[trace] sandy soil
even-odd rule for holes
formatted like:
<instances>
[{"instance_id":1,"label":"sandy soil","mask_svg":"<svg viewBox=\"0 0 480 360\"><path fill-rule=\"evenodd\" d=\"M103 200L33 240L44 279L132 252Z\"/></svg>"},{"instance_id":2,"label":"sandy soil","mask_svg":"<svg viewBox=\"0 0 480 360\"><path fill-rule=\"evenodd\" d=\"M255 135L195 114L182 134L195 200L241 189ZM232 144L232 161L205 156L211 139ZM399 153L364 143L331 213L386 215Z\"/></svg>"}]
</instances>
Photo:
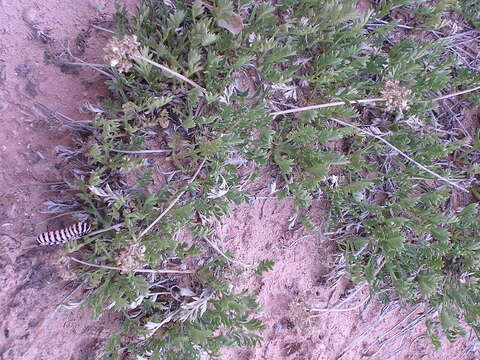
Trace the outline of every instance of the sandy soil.
<instances>
[{"instance_id":1,"label":"sandy soil","mask_svg":"<svg viewBox=\"0 0 480 360\"><path fill-rule=\"evenodd\" d=\"M68 197L68 193L41 186L27 185L59 181L64 174L63 164L55 157L55 146L69 144L70 134L62 123L45 121L45 112L38 113L38 104L42 103L74 120L88 120L89 115L80 112L79 107L86 102L96 103L108 94L100 76L88 68L65 65L66 39L74 56L93 63L101 62L102 49L109 34L89 26L95 24L105 27L113 10L109 0L76 1L72 0L0 0L0 212L0 243L4 250L0 255L0 360L95 360L102 354L102 341L118 328L119 318L109 313L99 322L92 322L87 311L57 312L58 305L78 287L63 272L62 248L25 252L33 236L61 222L39 212L45 199ZM331 243L320 235L289 227L294 210L291 203L268 198L237 207L219 228L219 244L222 249L235 251L240 261L249 263L268 258L276 261L274 269L260 277L253 275L238 279L238 289L247 288L256 293L265 311L263 317L266 327L263 345L255 349L232 349L225 352L224 359L373 359L474 359L480 356L466 340L450 346L446 341L442 352L434 352L425 335L427 330L420 324L382 347L382 341L403 328L403 322L390 334L386 333L409 313L409 308L388 311L375 299L365 302L369 291L365 286L343 303L344 297L352 292L353 285L344 278L334 286L326 282L326 275L332 268L336 253ZM311 209L314 218L321 227L327 203L318 200ZM337 307L335 311L313 313L312 306L319 308ZM355 308L349 311L336 311L344 308Z\"/></svg>"}]
</instances>

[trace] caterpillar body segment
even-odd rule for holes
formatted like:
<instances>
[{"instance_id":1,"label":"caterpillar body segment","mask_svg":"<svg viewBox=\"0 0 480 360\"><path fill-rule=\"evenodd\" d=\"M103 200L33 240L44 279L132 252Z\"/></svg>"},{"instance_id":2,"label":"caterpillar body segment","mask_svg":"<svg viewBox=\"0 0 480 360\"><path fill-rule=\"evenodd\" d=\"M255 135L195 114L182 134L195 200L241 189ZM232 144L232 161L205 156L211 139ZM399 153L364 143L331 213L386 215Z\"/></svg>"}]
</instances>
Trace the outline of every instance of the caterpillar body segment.
<instances>
[{"instance_id":1,"label":"caterpillar body segment","mask_svg":"<svg viewBox=\"0 0 480 360\"><path fill-rule=\"evenodd\" d=\"M54 245L66 243L67 241L79 239L80 238L91 231L91 225L86 222L78 222L60 230L45 232L39 235L36 239L37 245L39 246Z\"/></svg>"}]
</instances>

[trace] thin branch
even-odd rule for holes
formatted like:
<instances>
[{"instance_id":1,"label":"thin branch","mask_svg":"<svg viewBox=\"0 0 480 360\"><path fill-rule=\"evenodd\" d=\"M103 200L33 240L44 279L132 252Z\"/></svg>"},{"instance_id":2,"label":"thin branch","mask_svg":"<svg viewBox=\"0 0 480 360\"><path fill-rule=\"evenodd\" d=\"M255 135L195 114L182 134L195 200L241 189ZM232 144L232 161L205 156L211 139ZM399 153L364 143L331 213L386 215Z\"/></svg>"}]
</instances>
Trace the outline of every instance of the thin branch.
<instances>
[{"instance_id":1,"label":"thin branch","mask_svg":"<svg viewBox=\"0 0 480 360\"><path fill-rule=\"evenodd\" d=\"M133 57L135 58L146 62L170 74L188 83L194 87L205 91L205 89L193 81L173 70L172 70L165 66L149 59L141 55L137 55Z\"/></svg>"},{"instance_id":2,"label":"thin branch","mask_svg":"<svg viewBox=\"0 0 480 360\"><path fill-rule=\"evenodd\" d=\"M387 360L398 354L400 351L404 350L404 348L403 346L405 342L407 335L408 334L403 334L403 336L400 344L395 350L390 352L384 359ZM377 353L376 353L372 355L372 358L375 357Z\"/></svg>"},{"instance_id":3,"label":"thin branch","mask_svg":"<svg viewBox=\"0 0 480 360\"><path fill-rule=\"evenodd\" d=\"M322 104L306 106L306 107L295 108L271 113L270 115L275 116L301 112L318 109L332 107L340 106L350 104L359 104L368 103L383 102L387 100L383 98L370 98L366 99L347 101L342 101ZM432 99L434 102L446 99L475 91L480 90L480 86L477 87L461 91L446 95Z\"/></svg>"},{"instance_id":4,"label":"thin branch","mask_svg":"<svg viewBox=\"0 0 480 360\"><path fill-rule=\"evenodd\" d=\"M316 309L315 308L311 310L313 311L320 312L346 312L358 309L364 305L371 297L369 296L368 295L365 299L358 304L352 307L348 308L337 309L337 308ZM314 318L322 316L323 315L320 314L316 315L312 315L311 318Z\"/></svg>"},{"instance_id":5,"label":"thin branch","mask_svg":"<svg viewBox=\"0 0 480 360\"><path fill-rule=\"evenodd\" d=\"M155 226L173 207L186 192L186 190L182 190L169 205L148 227L141 232L138 238L139 239L141 238ZM207 159L205 158L204 158L193 176L188 182L188 183L192 183L197 177L205 164Z\"/></svg>"},{"instance_id":6,"label":"thin branch","mask_svg":"<svg viewBox=\"0 0 480 360\"><path fill-rule=\"evenodd\" d=\"M420 339L425 338L427 338L427 335L425 334L421 334L417 336L412 339L409 344L407 348L408 353L409 352L411 348L412 344Z\"/></svg>"},{"instance_id":7,"label":"thin branch","mask_svg":"<svg viewBox=\"0 0 480 360\"><path fill-rule=\"evenodd\" d=\"M21 184L13 185L16 187L22 187L39 186L45 186L60 185L67 184L67 183L63 181L61 182L51 182L39 183L25 184Z\"/></svg>"},{"instance_id":8,"label":"thin branch","mask_svg":"<svg viewBox=\"0 0 480 360\"><path fill-rule=\"evenodd\" d=\"M57 306L55 310L56 311L57 311L63 306L65 302L71 298L76 291L84 285L88 281L85 279L74 289L65 297L63 298Z\"/></svg>"},{"instance_id":9,"label":"thin branch","mask_svg":"<svg viewBox=\"0 0 480 360\"><path fill-rule=\"evenodd\" d=\"M221 251L217 245L207 238L204 238L205 241L216 251L229 262L238 264L242 266L246 269L252 268L254 266L252 265L246 264L242 262L232 258L228 256L222 251Z\"/></svg>"},{"instance_id":10,"label":"thin branch","mask_svg":"<svg viewBox=\"0 0 480 360\"><path fill-rule=\"evenodd\" d=\"M372 360L376 355L378 355L383 348L388 344L390 343L398 337L402 335L406 336L406 333L416 326L416 325L428 315L434 312L431 310L425 314L421 314L406 325L400 330L389 338L385 339L380 342L373 343L379 345L379 347L376 352L371 355Z\"/></svg>"},{"instance_id":11,"label":"thin branch","mask_svg":"<svg viewBox=\"0 0 480 360\"><path fill-rule=\"evenodd\" d=\"M335 360L340 360L346 356L349 352L351 350L367 336L373 331L386 316L391 310L390 308L392 307L394 303L389 303L382 311L378 317L376 318L374 323L372 324L359 335L353 338L352 339L347 347L341 351L341 353L335 357Z\"/></svg>"},{"instance_id":12,"label":"thin branch","mask_svg":"<svg viewBox=\"0 0 480 360\"><path fill-rule=\"evenodd\" d=\"M427 168L390 143L381 137L347 122L334 118L330 118L331 120L336 122L344 126L351 127L367 135L375 138L379 140L411 162L421 169L427 172L433 176L441 180L466 193L469 193L469 191L463 187L444 177L438 174Z\"/></svg>"},{"instance_id":13,"label":"thin branch","mask_svg":"<svg viewBox=\"0 0 480 360\"><path fill-rule=\"evenodd\" d=\"M87 63L85 62L77 62L79 63L69 62L71 63L66 63L66 64L74 66L86 66L91 68L95 70L101 74L104 75L112 80L114 80L114 76L109 73L108 72L101 69L100 66L101 65ZM76 59L80 61L82 60L78 59Z\"/></svg>"},{"instance_id":14,"label":"thin branch","mask_svg":"<svg viewBox=\"0 0 480 360\"><path fill-rule=\"evenodd\" d=\"M359 308L367 302L370 298L370 296L368 296L360 303L352 307L348 308L339 308L343 305L349 301L357 295L368 283L369 282L365 281L364 282L360 284L354 292L350 294L347 298L337 305L331 308L312 308L312 311L321 312L344 312L354 310ZM311 317L318 317L322 315L320 315L315 315Z\"/></svg>"},{"instance_id":15,"label":"thin branch","mask_svg":"<svg viewBox=\"0 0 480 360\"><path fill-rule=\"evenodd\" d=\"M398 328L408 319L413 315L415 315L420 309L424 304L420 303L410 310L408 314L399 321L382 335L382 338L386 337L389 334ZM366 352L373 346L377 343L379 343L382 341L377 340L376 341L371 343L364 351ZM403 329L407 326L402 326ZM411 323L409 321L407 325Z\"/></svg>"},{"instance_id":16,"label":"thin branch","mask_svg":"<svg viewBox=\"0 0 480 360\"><path fill-rule=\"evenodd\" d=\"M115 32L111 30L107 29L103 27L99 27L101 26L91 24L90 26L99 30L100 30L113 34L115 34Z\"/></svg>"},{"instance_id":17,"label":"thin branch","mask_svg":"<svg viewBox=\"0 0 480 360\"><path fill-rule=\"evenodd\" d=\"M293 247L300 241L306 238L317 236L314 234L308 234L301 237L300 237L293 241L289 244L285 244L285 243L282 238L279 241L281 246L285 249L289 249Z\"/></svg>"},{"instance_id":18,"label":"thin branch","mask_svg":"<svg viewBox=\"0 0 480 360\"><path fill-rule=\"evenodd\" d=\"M159 270L149 269L135 269L130 271L141 273L154 273L177 274L191 274L195 273L194 271L190 270L179 270L163 269ZM118 267L103 265L99 265L88 263L70 256L69 259L81 264L92 267L112 270L121 271L125 271L127 270L119 267Z\"/></svg>"},{"instance_id":19,"label":"thin branch","mask_svg":"<svg viewBox=\"0 0 480 360\"><path fill-rule=\"evenodd\" d=\"M279 111L271 113L272 116L285 115L285 114L301 112L323 108L333 107L350 104L359 104L368 103L383 102L387 100L383 98L371 98L369 99L354 100L346 102L342 101L322 104L308 106L299 108L295 108L287 110Z\"/></svg>"},{"instance_id":20,"label":"thin branch","mask_svg":"<svg viewBox=\"0 0 480 360\"><path fill-rule=\"evenodd\" d=\"M113 80L115 79L113 75L112 74L102 70L98 67L105 67L104 65L96 64L91 64L73 55L70 49L69 44L68 42L66 46L62 46L67 52L71 57L73 59L79 62L77 63L69 63L69 65L86 66L90 67L91 68L108 77Z\"/></svg>"},{"instance_id":21,"label":"thin branch","mask_svg":"<svg viewBox=\"0 0 480 360\"><path fill-rule=\"evenodd\" d=\"M132 154L148 154L165 153L169 153L173 151L171 150L166 149L148 150L143 150L135 151L123 150L111 149L110 151L119 153Z\"/></svg>"},{"instance_id":22,"label":"thin branch","mask_svg":"<svg viewBox=\"0 0 480 360\"><path fill-rule=\"evenodd\" d=\"M468 93L480 90L480 86L477 87L461 91L455 93L449 94L432 99L432 101L438 101L446 99Z\"/></svg>"},{"instance_id":23,"label":"thin branch","mask_svg":"<svg viewBox=\"0 0 480 360\"><path fill-rule=\"evenodd\" d=\"M345 304L357 295L368 283L367 281L363 281L363 282L356 286L358 287L341 302L338 304L333 307L337 309L339 308Z\"/></svg>"},{"instance_id":24,"label":"thin branch","mask_svg":"<svg viewBox=\"0 0 480 360\"><path fill-rule=\"evenodd\" d=\"M25 97L29 99L33 104L45 111L49 112L49 115L60 121L62 120L65 121L74 123L85 122L92 122L89 120L77 120L73 119L66 115L60 112L55 110L49 106L43 103L36 100L27 94L23 93L21 94L25 96Z\"/></svg>"},{"instance_id":25,"label":"thin branch","mask_svg":"<svg viewBox=\"0 0 480 360\"><path fill-rule=\"evenodd\" d=\"M84 236L92 236L96 235L113 230L117 230L119 228L123 226L123 222L114 225L107 228L94 231L87 234Z\"/></svg>"}]
</instances>

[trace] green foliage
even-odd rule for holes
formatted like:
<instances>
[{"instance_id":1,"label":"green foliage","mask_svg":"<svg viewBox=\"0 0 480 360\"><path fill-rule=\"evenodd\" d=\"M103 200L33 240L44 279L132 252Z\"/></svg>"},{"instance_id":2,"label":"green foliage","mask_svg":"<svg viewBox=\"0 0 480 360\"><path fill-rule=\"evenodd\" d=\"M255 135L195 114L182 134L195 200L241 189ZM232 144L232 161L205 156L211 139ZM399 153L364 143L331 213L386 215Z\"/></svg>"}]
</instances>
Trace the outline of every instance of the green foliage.
<instances>
[{"instance_id":1,"label":"green foliage","mask_svg":"<svg viewBox=\"0 0 480 360\"><path fill-rule=\"evenodd\" d=\"M451 193L428 174L375 138L368 138L356 128L340 127L332 119L345 119L382 137L407 155L444 177L471 179L479 172L467 163L474 159L477 143L464 151L465 142L447 136L431 115L437 105L431 103L432 93L480 84L478 76L459 66L454 58L445 54L444 41L419 41L409 37L393 42L390 37L397 24L395 17L401 12L415 13L421 30L435 27L448 1L429 7L425 1L381 1L376 10L360 17L355 7L357 1L307 1L279 0L272 3L222 0L211 6L199 1L176 1L173 8L161 1L145 0L131 19L120 9L116 16L117 35L136 34L142 55L190 78L205 89L204 93L139 58L126 74L112 70L112 79L107 82L113 95L92 123L96 130L84 149L85 169L75 187L94 227L105 228L122 223L121 231L102 233L75 245L87 262L123 268L122 272L106 268L81 268L78 275L87 279L91 290L85 302L98 318L106 308L125 314L124 328L107 343L105 359L117 359L121 350L146 359L196 359L202 356L218 357L223 346L253 346L261 340L256 332L264 328L254 315L260 310L253 297L232 287L231 275L234 256L210 249L216 231L211 224L229 212L232 204L239 204L249 197L243 185L251 179L239 170L246 162L255 167L269 166L277 171L279 196L292 195L298 208L307 208L322 194L331 201L330 227L336 232L350 275L355 281L366 279L375 293L393 287L400 298L409 303L424 302L428 310L438 310L439 319L429 319L429 330L435 342L435 329L440 326L452 340L461 333L460 319L478 331L478 247L479 213L475 203L458 210L448 206ZM388 80L396 80L411 91L411 107L392 115L378 103L376 108L348 103L363 98L378 98ZM165 149L164 160L173 169L158 186L158 169L147 159L132 153L148 149L153 142ZM345 100L346 105L274 118L271 112L294 106ZM136 272L137 269L192 268L193 264L196 273L187 275ZM143 238L139 234L176 199L180 199ZM220 23L241 17L244 29L236 34ZM261 261L254 271L258 276L275 266L269 259ZM253 83L249 90L240 89L237 82L243 75ZM304 227L315 228L310 218L299 216ZM457 163L447 166L444 160L454 153ZM181 241L186 232L191 235L190 241ZM372 27L377 18L386 20ZM200 166L199 177L191 177Z\"/></svg>"},{"instance_id":2,"label":"green foliage","mask_svg":"<svg viewBox=\"0 0 480 360\"><path fill-rule=\"evenodd\" d=\"M471 22L476 28L480 29L480 1L478 0L460 0L459 3L461 9L461 13L467 21Z\"/></svg>"},{"instance_id":3,"label":"green foliage","mask_svg":"<svg viewBox=\"0 0 480 360\"><path fill-rule=\"evenodd\" d=\"M270 271L273 267L275 263L273 262L275 261L270 260L266 259L268 260L263 260L259 263L255 272L256 275L261 275L265 272Z\"/></svg>"}]
</instances>

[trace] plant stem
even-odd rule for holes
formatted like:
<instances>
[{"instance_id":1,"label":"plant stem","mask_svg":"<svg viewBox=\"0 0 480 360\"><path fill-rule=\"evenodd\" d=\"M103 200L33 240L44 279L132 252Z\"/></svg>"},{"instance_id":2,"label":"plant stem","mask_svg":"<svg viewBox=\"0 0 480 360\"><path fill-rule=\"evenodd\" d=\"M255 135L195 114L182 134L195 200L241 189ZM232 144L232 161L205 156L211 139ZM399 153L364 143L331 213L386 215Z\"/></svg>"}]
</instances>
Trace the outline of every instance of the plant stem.
<instances>
[{"instance_id":1,"label":"plant stem","mask_svg":"<svg viewBox=\"0 0 480 360\"><path fill-rule=\"evenodd\" d=\"M145 61L146 62L170 74L188 83L194 87L205 91L205 89L193 81L173 70L172 70L165 66L149 59L141 55L138 55L134 57L134 58Z\"/></svg>"},{"instance_id":2,"label":"plant stem","mask_svg":"<svg viewBox=\"0 0 480 360\"><path fill-rule=\"evenodd\" d=\"M141 232L138 238L139 239L141 238L155 226L173 207L185 193L186 191L187 190L182 190L169 205L148 227ZM205 163L207 159L205 158L204 158L193 176L188 182L189 183L193 182L199 174Z\"/></svg>"},{"instance_id":3,"label":"plant stem","mask_svg":"<svg viewBox=\"0 0 480 360\"><path fill-rule=\"evenodd\" d=\"M205 236L204 240L216 251L229 262L238 264L245 268L246 269L254 267L251 265L246 264L240 261L234 259L228 256L222 251L221 251L217 245L207 238Z\"/></svg>"},{"instance_id":4,"label":"plant stem","mask_svg":"<svg viewBox=\"0 0 480 360\"><path fill-rule=\"evenodd\" d=\"M110 151L119 153L132 154L149 154L164 153L168 153L172 152L172 150L164 149L144 150L132 151L127 150L123 150L111 149Z\"/></svg>"},{"instance_id":5,"label":"plant stem","mask_svg":"<svg viewBox=\"0 0 480 360\"><path fill-rule=\"evenodd\" d=\"M354 100L346 102L344 101L335 102L322 104L314 105L286 110L274 112L269 115L275 116L301 112L318 109L332 107L340 106L348 104L359 104L368 103L383 102L387 100L383 98L367 98L369 99ZM446 99L475 91L480 90L480 86L477 87L461 91L446 95L432 99L434 102Z\"/></svg>"},{"instance_id":6,"label":"plant stem","mask_svg":"<svg viewBox=\"0 0 480 360\"><path fill-rule=\"evenodd\" d=\"M366 103L383 102L387 100L383 98L371 98L369 99L354 100L346 102L342 101L322 104L308 106L299 108L295 108L287 110L279 111L269 114L273 116L283 115L291 113L303 112L305 111L314 110L322 108L333 107L349 104L361 104Z\"/></svg>"},{"instance_id":7,"label":"plant stem","mask_svg":"<svg viewBox=\"0 0 480 360\"><path fill-rule=\"evenodd\" d=\"M334 308L329 308L321 309L313 308L312 311L321 312L346 312L358 309L364 305L370 298L370 296L368 296L358 304L352 307L348 308L340 308L342 309ZM321 314L316 314L318 315L314 315L310 316L310 318L314 318L324 316Z\"/></svg>"},{"instance_id":8,"label":"plant stem","mask_svg":"<svg viewBox=\"0 0 480 360\"><path fill-rule=\"evenodd\" d=\"M107 29L106 28L91 24L90 26L99 30L100 30L113 34L115 34L115 32L111 30Z\"/></svg>"},{"instance_id":9,"label":"plant stem","mask_svg":"<svg viewBox=\"0 0 480 360\"><path fill-rule=\"evenodd\" d=\"M436 173L426 167L418 162L396 147L383 138L372 133L347 122L334 118L330 118L331 120L336 122L344 126L352 127L361 132L365 134L375 138L379 140L408 160L414 164L421 169L427 172L433 176L443 181L464 192L469 193L467 189Z\"/></svg>"},{"instance_id":10,"label":"plant stem","mask_svg":"<svg viewBox=\"0 0 480 360\"><path fill-rule=\"evenodd\" d=\"M473 88L457 92L432 99L432 101L438 101L461 95L479 90L480 90L480 86Z\"/></svg>"},{"instance_id":11,"label":"plant stem","mask_svg":"<svg viewBox=\"0 0 480 360\"><path fill-rule=\"evenodd\" d=\"M84 236L93 236L101 233L106 232L113 230L115 230L123 226L123 222L121 223L119 223L104 229L102 229L95 231L89 233Z\"/></svg>"},{"instance_id":12,"label":"plant stem","mask_svg":"<svg viewBox=\"0 0 480 360\"><path fill-rule=\"evenodd\" d=\"M189 270L179 270L163 269L159 270L149 269L134 269L130 271L142 273L154 273L177 274L193 274L194 272L195 271ZM88 266L92 267L112 270L121 271L125 271L127 270L119 267L117 267L104 265L100 265L88 263L70 256L69 259L73 260L75 262Z\"/></svg>"}]
</instances>

